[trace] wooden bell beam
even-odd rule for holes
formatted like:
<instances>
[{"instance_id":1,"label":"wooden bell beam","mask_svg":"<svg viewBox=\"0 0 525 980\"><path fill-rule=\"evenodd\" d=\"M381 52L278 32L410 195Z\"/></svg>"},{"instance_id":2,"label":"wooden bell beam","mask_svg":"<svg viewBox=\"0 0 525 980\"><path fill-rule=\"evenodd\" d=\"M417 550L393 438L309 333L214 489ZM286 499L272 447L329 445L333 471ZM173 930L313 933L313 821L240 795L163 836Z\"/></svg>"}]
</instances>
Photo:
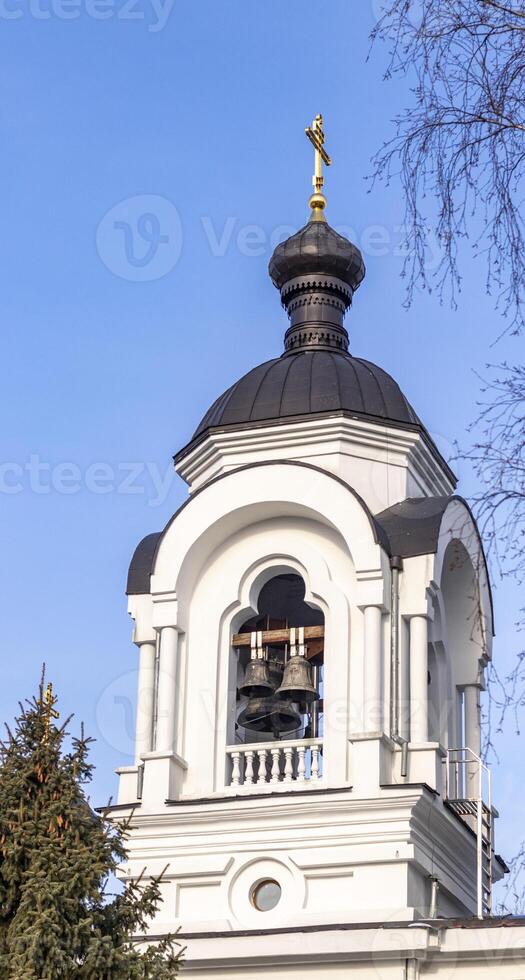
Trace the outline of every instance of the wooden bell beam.
<instances>
[{"instance_id":1,"label":"wooden bell beam","mask_svg":"<svg viewBox=\"0 0 525 980\"><path fill-rule=\"evenodd\" d=\"M323 644L318 642L324 640L325 631L324 626L315 626L311 627L305 627L304 632L305 641L311 649L308 650L308 659L318 654L322 648ZM266 630L262 632L262 645L284 645L290 643L290 629L280 629L276 630ZM251 646L251 632L246 633L241 633L233 635L232 645L237 648Z\"/></svg>"},{"instance_id":2,"label":"wooden bell beam","mask_svg":"<svg viewBox=\"0 0 525 980\"><path fill-rule=\"evenodd\" d=\"M276 645L290 643L290 629L289 629L268 630L262 631L262 641L263 645ZM231 644L235 647L251 647L251 632L234 634ZM313 627L305 627L304 634L305 640L323 638L324 636L324 626L315 626Z\"/></svg>"}]
</instances>

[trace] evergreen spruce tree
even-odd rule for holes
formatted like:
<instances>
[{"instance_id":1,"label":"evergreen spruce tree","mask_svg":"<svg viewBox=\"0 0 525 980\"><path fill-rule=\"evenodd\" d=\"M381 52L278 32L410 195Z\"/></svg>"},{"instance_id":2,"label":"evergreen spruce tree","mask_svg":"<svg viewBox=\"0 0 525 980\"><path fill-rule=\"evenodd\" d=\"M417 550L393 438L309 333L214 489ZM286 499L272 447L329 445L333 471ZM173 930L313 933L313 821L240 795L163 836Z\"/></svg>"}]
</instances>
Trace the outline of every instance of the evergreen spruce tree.
<instances>
[{"instance_id":1,"label":"evergreen spruce tree","mask_svg":"<svg viewBox=\"0 0 525 980\"><path fill-rule=\"evenodd\" d=\"M171 937L144 950L139 949L133 937L145 933L148 921L161 903L160 879L133 882L120 894L108 895L108 885L125 855L126 825L115 825L91 810L84 791L92 776L93 767L88 760L91 738L73 738L70 752L66 751L67 722L58 726L51 685L46 688L42 678L38 696L22 705L14 727L0 746L0 977L4 980L160 980L177 975L180 949Z\"/></svg>"}]
</instances>

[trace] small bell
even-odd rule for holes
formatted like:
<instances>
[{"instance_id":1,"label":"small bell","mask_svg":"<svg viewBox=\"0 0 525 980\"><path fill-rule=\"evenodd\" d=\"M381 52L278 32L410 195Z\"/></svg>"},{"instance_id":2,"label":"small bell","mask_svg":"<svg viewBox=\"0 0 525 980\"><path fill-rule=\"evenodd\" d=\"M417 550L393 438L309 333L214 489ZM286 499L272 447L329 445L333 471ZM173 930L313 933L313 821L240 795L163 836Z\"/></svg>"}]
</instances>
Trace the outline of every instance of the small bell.
<instances>
[{"instance_id":1,"label":"small bell","mask_svg":"<svg viewBox=\"0 0 525 980\"><path fill-rule=\"evenodd\" d=\"M263 698L274 692L275 687L270 678L269 666L267 660L257 659L251 659L247 665L243 684L239 687L239 693L243 696L250 698Z\"/></svg>"},{"instance_id":2,"label":"small bell","mask_svg":"<svg viewBox=\"0 0 525 980\"><path fill-rule=\"evenodd\" d=\"M238 724L247 729L258 732L278 735L298 730L302 724L302 718L292 705L280 702L273 698L252 698L238 716Z\"/></svg>"},{"instance_id":3,"label":"small bell","mask_svg":"<svg viewBox=\"0 0 525 980\"><path fill-rule=\"evenodd\" d=\"M285 666L282 683L275 693L277 699L298 703L310 703L319 700L319 695L313 683L311 666L304 656L295 654L290 658Z\"/></svg>"}]
</instances>

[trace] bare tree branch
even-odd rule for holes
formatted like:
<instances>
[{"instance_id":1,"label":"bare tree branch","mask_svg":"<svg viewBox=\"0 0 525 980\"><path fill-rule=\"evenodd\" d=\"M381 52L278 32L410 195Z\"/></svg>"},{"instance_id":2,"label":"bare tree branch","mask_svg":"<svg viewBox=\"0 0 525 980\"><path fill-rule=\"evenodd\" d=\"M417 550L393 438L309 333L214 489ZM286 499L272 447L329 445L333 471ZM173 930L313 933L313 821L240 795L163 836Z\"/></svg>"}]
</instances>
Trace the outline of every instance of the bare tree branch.
<instances>
[{"instance_id":1,"label":"bare tree branch","mask_svg":"<svg viewBox=\"0 0 525 980\"><path fill-rule=\"evenodd\" d=\"M521 584L525 579L525 366L504 364L497 367L487 365L488 377L482 380L482 397L477 418L470 429L478 437L468 449L458 450L458 458L468 461L473 466L479 482L479 489L472 502L489 556L502 577L513 577ZM489 697L484 710L484 752L497 756L495 740L509 720L518 735L520 730L520 714L525 705L525 646L516 654L513 668L503 677L492 664L488 670L487 688ZM511 872L506 885L502 910L525 913L525 842L510 862ZM517 633L525 627L525 607L520 613L516 626Z\"/></svg>"},{"instance_id":2,"label":"bare tree branch","mask_svg":"<svg viewBox=\"0 0 525 980\"><path fill-rule=\"evenodd\" d=\"M460 248L466 241L485 266L485 287L507 321L500 332L520 333L525 323L525 224L522 216L525 190L525 0L384 0L384 12L371 37L389 44L390 56L386 79L399 72L414 80L410 105L395 119L396 133L375 156L372 181L399 178L404 192L408 241L403 272L407 280L407 305L411 302L415 288L436 289L441 300L446 294L454 305L461 286ZM502 576L525 582L525 367L518 365L487 366L477 418L471 428L473 444L458 451L458 457L471 463L480 485L472 503L491 563ZM513 668L504 677L491 665L488 670L488 701L484 714L485 752L496 754L496 738L510 718L517 733L525 698L525 648L517 651ZM503 906L508 911L525 911L525 842L513 858ZM434 227L442 252L438 270L429 273L429 229ZM516 622L517 632L525 626L525 608Z\"/></svg>"},{"instance_id":3,"label":"bare tree branch","mask_svg":"<svg viewBox=\"0 0 525 980\"><path fill-rule=\"evenodd\" d=\"M407 280L407 304L411 303L415 288L436 289L440 298L448 297L454 306L461 284L457 245L468 238L474 254L485 258L487 292L494 295L496 307L509 320L504 330L519 332L524 325L525 269L525 224L521 213L524 193L525 119L525 12L522 5L490 0L406 0L385 0L385 10L371 37L386 41L391 52L386 78L400 72L415 80L411 105L395 119L396 133L375 156L372 181L400 177L406 200L407 253L403 273ZM429 230L433 225L443 252L437 270L429 274Z\"/></svg>"}]
</instances>

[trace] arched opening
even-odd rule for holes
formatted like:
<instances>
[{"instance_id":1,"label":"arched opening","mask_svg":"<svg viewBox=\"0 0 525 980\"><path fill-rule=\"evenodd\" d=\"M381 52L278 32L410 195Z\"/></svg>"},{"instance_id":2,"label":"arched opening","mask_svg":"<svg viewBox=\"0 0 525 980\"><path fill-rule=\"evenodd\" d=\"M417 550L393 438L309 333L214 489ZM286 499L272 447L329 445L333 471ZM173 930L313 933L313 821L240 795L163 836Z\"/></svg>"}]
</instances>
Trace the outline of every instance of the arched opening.
<instances>
[{"instance_id":1,"label":"arched opening","mask_svg":"<svg viewBox=\"0 0 525 980\"><path fill-rule=\"evenodd\" d=\"M456 795L474 799L479 794L481 743L480 693L483 682L483 669L488 655L487 620L483 602L482 586L484 566L477 567L461 540L453 539L448 545L444 555L441 582L445 626L446 654L450 670L454 704L454 709L451 727L455 728L454 765L451 774Z\"/></svg>"},{"instance_id":2,"label":"arched opening","mask_svg":"<svg viewBox=\"0 0 525 980\"><path fill-rule=\"evenodd\" d=\"M447 547L444 558L441 585L444 606L449 653L455 672L457 684L477 683L479 661L486 653L485 621L482 602L479 571L477 572L465 547L459 540L452 540Z\"/></svg>"},{"instance_id":3,"label":"arched opening","mask_svg":"<svg viewBox=\"0 0 525 980\"><path fill-rule=\"evenodd\" d=\"M323 702L324 672L324 616L322 611L305 602L305 583L297 573L277 574L266 582L259 594L256 614L246 619L232 638L232 647L235 653L234 668L236 673L235 730L234 745L229 748L233 766L231 777L232 785L272 782L287 782L298 779L319 778L322 772ZM250 747L241 754L235 752L236 745Z\"/></svg>"},{"instance_id":4,"label":"arched opening","mask_svg":"<svg viewBox=\"0 0 525 980\"><path fill-rule=\"evenodd\" d=\"M269 580L259 594L257 615L250 618L243 623L237 635L238 667L237 701L239 706L236 725L236 741L243 742L263 739L278 740L289 737L317 737L322 725L322 704L321 697L324 662L324 614L305 603L305 584L298 574L280 574ZM256 681L265 679L260 691L249 689L252 677ZM249 702L262 701L261 709L249 710ZM292 657L297 658L294 671L287 667ZM305 632L304 643L300 642L300 630Z\"/></svg>"}]
</instances>

